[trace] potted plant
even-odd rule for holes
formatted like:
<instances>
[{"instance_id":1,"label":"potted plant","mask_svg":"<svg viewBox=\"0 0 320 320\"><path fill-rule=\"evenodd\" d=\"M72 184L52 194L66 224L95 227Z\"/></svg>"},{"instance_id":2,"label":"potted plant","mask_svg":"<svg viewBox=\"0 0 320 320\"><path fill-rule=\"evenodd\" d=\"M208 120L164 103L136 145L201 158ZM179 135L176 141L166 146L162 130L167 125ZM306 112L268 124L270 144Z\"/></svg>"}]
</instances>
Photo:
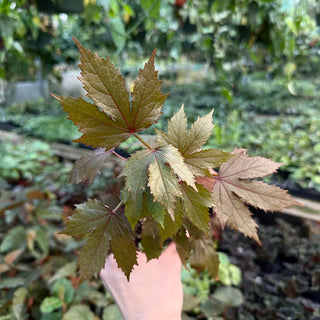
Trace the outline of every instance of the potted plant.
<instances>
[{"instance_id":1,"label":"potted plant","mask_svg":"<svg viewBox=\"0 0 320 320\"><path fill-rule=\"evenodd\" d=\"M141 251L145 256L147 261L158 259L169 242L173 242L182 264L200 270L207 269L212 277L216 277L219 263L218 255L215 250L212 229L218 227L222 228L227 225L260 243L256 225L246 204L268 211L279 211L286 207L299 204L288 195L286 191L257 180L276 171L282 164L260 157L250 157L244 149L236 149L230 153L217 149L203 147L211 135L213 127L212 120L213 109L209 114L197 119L189 129L187 118L183 107L169 120L167 132L155 129L156 135L154 141L147 141L140 133L155 124L161 115L161 109L168 94L161 93L161 84L154 66L155 50L135 81L132 92L128 92L125 86L124 79L108 58L104 60L84 47L74 38L81 55L81 80L91 102L83 99L53 95L62 105L72 121L78 126L83 135L76 141L98 148L88 157L80 159L75 165L72 174L73 182L91 181L111 154L119 157L124 165L120 176L123 181L121 195L116 201L111 197L107 204L91 199L77 206L63 233L87 240L78 254L81 279L88 279L97 274L104 268L107 256L112 253L118 267L123 278L130 283L132 271L139 269L137 255L141 261ZM116 153L115 148L133 135L141 144L142 149L133 153L127 160ZM167 271L172 268L171 264L167 262ZM107 260L107 266L113 263Z\"/></svg>"}]
</instances>

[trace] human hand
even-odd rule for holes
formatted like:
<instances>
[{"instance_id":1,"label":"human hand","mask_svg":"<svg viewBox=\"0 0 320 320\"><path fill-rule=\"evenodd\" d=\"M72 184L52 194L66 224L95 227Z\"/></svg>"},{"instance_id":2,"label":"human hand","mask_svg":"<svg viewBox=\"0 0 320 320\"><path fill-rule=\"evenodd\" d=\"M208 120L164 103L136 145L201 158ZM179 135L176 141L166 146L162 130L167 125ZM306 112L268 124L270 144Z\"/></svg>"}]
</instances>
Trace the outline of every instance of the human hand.
<instances>
[{"instance_id":1,"label":"human hand","mask_svg":"<svg viewBox=\"0 0 320 320\"><path fill-rule=\"evenodd\" d=\"M100 276L105 286L114 298L125 320L180 320L181 316L183 297L181 278L181 262L175 247L174 243L171 243L158 259L152 259L148 263L145 254L138 252L138 266L135 266L130 276L129 283L121 269L119 269L113 255L109 255L106 260L105 268L101 270Z\"/></svg>"}]
</instances>

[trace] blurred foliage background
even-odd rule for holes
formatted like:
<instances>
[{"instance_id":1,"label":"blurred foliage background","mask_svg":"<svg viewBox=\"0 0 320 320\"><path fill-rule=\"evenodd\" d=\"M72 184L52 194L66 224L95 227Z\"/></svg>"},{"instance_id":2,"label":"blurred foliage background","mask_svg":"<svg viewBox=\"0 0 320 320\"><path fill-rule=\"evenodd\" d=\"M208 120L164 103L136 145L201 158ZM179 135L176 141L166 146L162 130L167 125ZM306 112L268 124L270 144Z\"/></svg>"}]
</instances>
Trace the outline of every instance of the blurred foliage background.
<instances>
[{"instance_id":1,"label":"blurred foliage background","mask_svg":"<svg viewBox=\"0 0 320 320\"><path fill-rule=\"evenodd\" d=\"M261 155L286 164L270 181L289 189L292 193L319 199L320 185L320 2L315 0L57 0L0 0L0 255L0 319L83 320L104 320L121 319L121 315L99 280L79 284L76 261L76 251L80 243L59 234L76 203L82 203L88 196L103 199L108 192L117 189L116 175L119 169L113 159L91 186L70 184L68 180L72 162L54 154L53 144L58 143L79 147L71 141L79 136L77 129L67 120L59 105L45 94L40 100L16 101L11 97L14 83L35 82L42 84L48 82L49 90L59 94L78 96L83 93L76 80L79 55L71 37L75 37L86 47L102 56L109 56L127 79L128 88L153 50L157 48L156 65L163 82L163 91L171 93L165 104L163 119L156 126L165 130L167 120L184 104L190 122L214 109L214 131L208 145L230 151L236 146L248 148L251 155ZM260 230L266 251L247 240L225 233L215 235L221 261L218 280L209 279L208 273L182 272L185 296L183 319L316 319L320 316L319 295L319 238L309 233L303 223L292 225L276 220L271 227L262 225ZM135 150L138 146L130 140L121 146L122 152ZM3 135L8 131L20 134L19 138ZM68 71L73 76L66 82Z\"/></svg>"},{"instance_id":2,"label":"blurred foliage background","mask_svg":"<svg viewBox=\"0 0 320 320\"><path fill-rule=\"evenodd\" d=\"M52 72L58 63L75 63L79 57L71 38L75 37L86 46L102 54L109 54L120 61L136 61L149 55L156 47L159 55L167 61L180 61L187 58L195 62L205 62L218 71L224 72L226 64L231 64L229 68L241 70L242 74L251 72L258 69L267 71L271 74L282 73L290 77L296 71L307 67L304 62L308 61L310 67L317 62L319 47L318 24L320 20L319 3L315 0L226 0L190 0L186 1L174 0L165 1L135 0L130 1L118 0L73 0L66 1L50 0L38 1L32 0L1 0L0 9L0 50L1 76L7 78L32 75L38 67L36 59L41 59L43 71Z\"/></svg>"}]
</instances>

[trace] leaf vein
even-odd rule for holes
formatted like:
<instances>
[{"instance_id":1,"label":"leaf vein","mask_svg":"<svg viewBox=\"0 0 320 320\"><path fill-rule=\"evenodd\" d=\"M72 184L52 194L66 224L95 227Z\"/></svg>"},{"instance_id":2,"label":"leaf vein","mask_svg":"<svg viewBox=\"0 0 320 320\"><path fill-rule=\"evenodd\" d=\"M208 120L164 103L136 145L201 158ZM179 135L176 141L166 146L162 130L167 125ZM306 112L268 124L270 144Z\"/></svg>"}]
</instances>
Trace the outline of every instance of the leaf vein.
<instances>
[{"instance_id":1,"label":"leaf vein","mask_svg":"<svg viewBox=\"0 0 320 320\"><path fill-rule=\"evenodd\" d=\"M93 67L99 79L105 88L111 98L112 99L120 114L124 120L127 126L129 132L131 130L130 126L127 121L127 120L124 115L120 107L116 101L115 100L109 89L108 89L100 75L97 70L95 64Z\"/></svg>"}]
</instances>

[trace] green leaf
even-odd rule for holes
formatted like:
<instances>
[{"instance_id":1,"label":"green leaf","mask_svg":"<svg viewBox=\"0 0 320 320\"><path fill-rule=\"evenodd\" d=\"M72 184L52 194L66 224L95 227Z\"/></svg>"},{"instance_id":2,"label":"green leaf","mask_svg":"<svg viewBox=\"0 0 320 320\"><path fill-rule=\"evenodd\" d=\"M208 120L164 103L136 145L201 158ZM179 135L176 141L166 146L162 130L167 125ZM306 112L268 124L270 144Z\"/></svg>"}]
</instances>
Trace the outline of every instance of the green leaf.
<instances>
[{"instance_id":1,"label":"green leaf","mask_svg":"<svg viewBox=\"0 0 320 320\"><path fill-rule=\"evenodd\" d=\"M63 233L76 237L85 238L87 241L81 249L79 259L80 273L82 278L88 279L100 271L104 267L105 261L109 247L111 247L118 265L124 272L128 279L133 267L137 262L136 257L136 250L130 228L127 221L121 212L115 212L107 206L95 200L89 200L85 203L78 205L76 211L68 222L66 228Z\"/></svg>"},{"instance_id":2,"label":"green leaf","mask_svg":"<svg viewBox=\"0 0 320 320\"><path fill-rule=\"evenodd\" d=\"M157 135L158 140L160 145L166 145L170 144L177 148L180 152L183 151L186 145L186 138L188 130L188 125L187 118L184 111L184 106L182 106L178 112L170 119L168 121L168 133L163 132L156 129Z\"/></svg>"},{"instance_id":3,"label":"green leaf","mask_svg":"<svg viewBox=\"0 0 320 320\"><path fill-rule=\"evenodd\" d=\"M174 220L174 208L177 197L181 196L181 192L176 174L184 181L196 189L192 173L186 166L183 161L183 159L178 150L172 146L168 145L157 149L154 153L155 160L149 165L149 181L148 185L155 200L159 202L168 212Z\"/></svg>"},{"instance_id":4,"label":"green leaf","mask_svg":"<svg viewBox=\"0 0 320 320\"><path fill-rule=\"evenodd\" d=\"M75 290L71 283L68 279L64 278L60 278L62 279L58 279L53 285L52 290L53 295L60 298L62 300L67 304L70 304L74 298Z\"/></svg>"},{"instance_id":5,"label":"green leaf","mask_svg":"<svg viewBox=\"0 0 320 320\"><path fill-rule=\"evenodd\" d=\"M122 51L124 49L126 42L126 38L127 36L124 24L121 18L119 16L117 17L110 17L109 19L111 35L115 45L118 53Z\"/></svg>"},{"instance_id":6,"label":"green leaf","mask_svg":"<svg viewBox=\"0 0 320 320\"><path fill-rule=\"evenodd\" d=\"M160 147L156 149L155 156L155 163L161 162L169 164L175 174L183 181L196 190L197 190L196 185L195 187L194 177L191 171L186 165L184 162L184 159L180 152L174 147L171 145L167 145L169 146Z\"/></svg>"},{"instance_id":7,"label":"green leaf","mask_svg":"<svg viewBox=\"0 0 320 320\"><path fill-rule=\"evenodd\" d=\"M83 98L75 99L70 97L66 98L61 96L53 95L62 105L64 109L69 115L68 119L72 120L79 128L79 131L83 133L81 137L72 141L86 144L93 147L102 147L108 150L119 145L131 136L131 132L126 126L119 124L103 112L99 110L96 106L82 99Z\"/></svg>"},{"instance_id":8,"label":"green leaf","mask_svg":"<svg viewBox=\"0 0 320 320\"><path fill-rule=\"evenodd\" d=\"M159 224L163 226L164 221L166 213L164 209L159 202L155 201L151 193L149 188L146 188L146 191L144 192L141 191L139 194L135 194L135 196L131 193L125 190L121 191L123 201L125 205L125 214L127 218L133 229L136 224L140 218L145 217L153 217Z\"/></svg>"},{"instance_id":9,"label":"green leaf","mask_svg":"<svg viewBox=\"0 0 320 320\"><path fill-rule=\"evenodd\" d=\"M17 320L24 319L25 306L25 302L28 292L26 288L22 287L21 287L14 292L14 295L12 301L12 311Z\"/></svg>"},{"instance_id":10,"label":"green leaf","mask_svg":"<svg viewBox=\"0 0 320 320\"><path fill-rule=\"evenodd\" d=\"M44 254L48 254L49 252L49 240L47 231L45 229L41 228L42 229L38 229L36 233L36 238L35 240L37 244L40 248Z\"/></svg>"},{"instance_id":11,"label":"green leaf","mask_svg":"<svg viewBox=\"0 0 320 320\"><path fill-rule=\"evenodd\" d=\"M47 313L42 315L41 320L61 320L63 315L63 314L62 310L58 310L60 311L56 311L52 313Z\"/></svg>"},{"instance_id":12,"label":"green leaf","mask_svg":"<svg viewBox=\"0 0 320 320\"><path fill-rule=\"evenodd\" d=\"M189 239L184 228L181 228L174 238L174 241L176 245L176 249L179 255L181 261L185 268L188 269L187 264L187 262L190 256L191 250L192 249L190 243Z\"/></svg>"},{"instance_id":13,"label":"green leaf","mask_svg":"<svg viewBox=\"0 0 320 320\"><path fill-rule=\"evenodd\" d=\"M81 55L79 66L81 70L81 76L80 80L83 84L89 98L93 100L96 106L100 107L105 113L116 119L119 126L129 128L125 115L130 113L129 93L126 89L124 79L120 74L118 69L116 69L108 56L106 60L97 56L99 55L93 53L85 48L79 41L73 38Z\"/></svg>"},{"instance_id":14,"label":"green leaf","mask_svg":"<svg viewBox=\"0 0 320 320\"><path fill-rule=\"evenodd\" d=\"M204 314L207 318L214 317L213 319L218 320L223 320L224 318L218 316L222 314L226 307L222 302L218 300L210 296L209 295L209 299L202 304L201 303L200 309Z\"/></svg>"},{"instance_id":15,"label":"green leaf","mask_svg":"<svg viewBox=\"0 0 320 320\"><path fill-rule=\"evenodd\" d=\"M141 243L143 247L143 251L146 255L147 257L147 261L152 260L150 259L158 258L162 252L162 247L163 249L161 238L161 236L159 232L159 224L155 221L151 219L147 219L143 224L141 236Z\"/></svg>"},{"instance_id":16,"label":"green leaf","mask_svg":"<svg viewBox=\"0 0 320 320\"><path fill-rule=\"evenodd\" d=\"M215 168L219 167L231 157L230 154L219 149L213 149L209 148L211 149L206 149L198 151L188 155L185 155L185 162L189 167L195 176L201 176L207 174L207 169Z\"/></svg>"},{"instance_id":17,"label":"green leaf","mask_svg":"<svg viewBox=\"0 0 320 320\"><path fill-rule=\"evenodd\" d=\"M187 134L186 139L186 143L185 147L182 152L183 156L184 155L188 154L189 155L198 150L207 142L211 135L213 130L212 117L213 109L209 114L197 119L191 126L189 131Z\"/></svg>"},{"instance_id":18,"label":"green leaf","mask_svg":"<svg viewBox=\"0 0 320 320\"><path fill-rule=\"evenodd\" d=\"M46 297L42 302L40 306L40 309L42 313L50 313L62 307L63 303L58 297Z\"/></svg>"},{"instance_id":19,"label":"green leaf","mask_svg":"<svg viewBox=\"0 0 320 320\"><path fill-rule=\"evenodd\" d=\"M164 226L164 222L165 216L169 217L169 216L162 207L159 202L155 201L149 189L144 194L144 205L143 209L144 213L143 215L146 216L150 215L154 220L162 226Z\"/></svg>"},{"instance_id":20,"label":"green leaf","mask_svg":"<svg viewBox=\"0 0 320 320\"><path fill-rule=\"evenodd\" d=\"M123 170L123 175L126 176L126 189L132 193L131 201L139 200L139 210L141 207L141 199L142 195L141 190L145 191L147 182L154 199L154 201L158 201L171 216L174 217L174 209L176 200L181 194L178 177L189 185L196 189L192 172L183 162L183 158L177 149L170 145L150 150L142 150L137 152L129 158ZM127 208L125 213L130 221L135 221L138 216L136 209L132 213L135 218L131 219L131 213ZM133 203L129 203L129 206L133 208L133 209L137 207Z\"/></svg>"},{"instance_id":21,"label":"green leaf","mask_svg":"<svg viewBox=\"0 0 320 320\"><path fill-rule=\"evenodd\" d=\"M193 250L190 259L190 266L198 271L202 271L207 268L208 272L210 273L211 277L215 278L218 276L219 264L219 257L217 253L214 248L214 244L212 239L206 238L201 239L191 239L191 246Z\"/></svg>"},{"instance_id":22,"label":"green leaf","mask_svg":"<svg viewBox=\"0 0 320 320\"><path fill-rule=\"evenodd\" d=\"M86 290L90 291L86 293L85 298L89 300L90 302L96 306L96 307L101 308L105 307L110 303L105 292L103 293L94 289L89 289L89 288Z\"/></svg>"},{"instance_id":23,"label":"green leaf","mask_svg":"<svg viewBox=\"0 0 320 320\"><path fill-rule=\"evenodd\" d=\"M103 167L105 163L107 158L113 153L114 148L106 151L104 148L96 148L90 155L82 157L76 162L72 169L70 179L74 183L78 183L87 181L91 184L95 177Z\"/></svg>"},{"instance_id":24,"label":"green leaf","mask_svg":"<svg viewBox=\"0 0 320 320\"><path fill-rule=\"evenodd\" d=\"M143 8L143 9L147 11L148 15L149 16L156 19L159 17L159 14L161 2L160 1L148 0L141 0L141 5Z\"/></svg>"},{"instance_id":25,"label":"green leaf","mask_svg":"<svg viewBox=\"0 0 320 320\"><path fill-rule=\"evenodd\" d=\"M212 296L226 306L231 306L235 307L241 305L244 301L244 299L242 293L239 289L231 287L221 287L217 288Z\"/></svg>"},{"instance_id":26,"label":"green leaf","mask_svg":"<svg viewBox=\"0 0 320 320\"><path fill-rule=\"evenodd\" d=\"M103 313L103 320L123 320L123 318L119 309L115 303L104 308Z\"/></svg>"},{"instance_id":27,"label":"green leaf","mask_svg":"<svg viewBox=\"0 0 320 320\"><path fill-rule=\"evenodd\" d=\"M25 281L26 279L22 277L7 277L9 278L2 279L0 283L0 289L9 288L15 288L26 285L25 284Z\"/></svg>"},{"instance_id":28,"label":"green leaf","mask_svg":"<svg viewBox=\"0 0 320 320\"><path fill-rule=\"evenodd\" d=\"M228 286L233 285L238 286L241 282L242 278L241 273L241 271L237 266L229 264L226 268L223 268L219 269L219 279L221 283Z\"/></svg>"},{"instance_id":29,"label":"green leaf","mask_svg":"<svg viewBox=\"0 0 320 320\"><path fill-rule=\"evenodd\" d=\"M182 200L178 199L175 207L174 216L174 220L172 220L171 216L167 214L165 214L163 223L163 227L162 225L159 226L159 230L161 237L163 243L166 239L167 239L174 236L177 232L181 226L184 214L182 204Z\"/></svg>"},{"instance_id":30,"label":"green leaf","mask_svg":"<svg viewBox=\"0 0 320 320\"><path fill-rule=\"evenodd\" d=\"M81 320L94 320L95 317L93 313L88 306L78 304L80 305L75 305L70 308L64 315L62 319L63 320L76 320L74 319Z\"/></svg>"},{"instance_id":31,"label":"green leaf","mask_svg":"<svg viewBox=\"0 0 320 320\"><path fill-rule=\"evenodd\" d=\"M149 167L149 175L150 177L148 185L152 194L155 200L159 202L168 212L174 220L174 212L175 204L177 197L181 196L181 192L177 178L174 173L171 169L166 162L156 161L151 163Z\"/></svg>"},{"instance_id":32,"label":"green leaf","mask_svg":"<svg viewBox=\"0 0 320 320\"><path fill-rule=\"evenodd\" d=\"M79 65L81 70L81 80L89 98L94 102L92 103L80 99L67 98L53 95L63 105L64 109L69 115L69 119L73 121L80 129L83 134L76 142L80 142L95 147L103 147L108 150L119 145L119 144L127 139L134 133L141 131L155 123L160 115L161 107L167 96L161 93L161 81L157 79L157 73L154 68L154 60L155 52L153 53L144 69L140 71L138 78L135 82L135 88L132 94L132 101L130 101L130 96L125 86L124 79L108 58L104 59L86 49L75 38L74 40L81 54L81 64Z\"/></svg>"},{"instance_id":33,"label":"green leaf","mask_svg":"<svg viewBox=\"0 0 320 320\"><path fill-rule=\"evenodd\" d=\"M212 116L213 110L207 115L197 119L191 126L190 130L188 130L187 118L184 109L183 105L178 112L168 121L168 134L157 130L158 138L160 144L170 144L177 148L181 153L184 156L192 153L199 150L207 141L211 135L213 127L212 120Z\"/></svg>"},{"instance_id":34,"label":"green leaf","mask_svg":"<svg viewBox=\"0 0 320 320\"><path fill-rule=\"evenodd\" d=\"M186 230L187 230L190 237L191 238L197 239L201 239L206 237L206 233L205 232L201 230L197 227L191 222L186 218L184 219L183 220L183 225Z\"/></svg>"},{"instance_id":35,"label":"green leaf","mask_svg":"<svg viewBox=\"0 0 320 320\"><path fill-rule=\"evenodd\" d=\"M62 266L62 267L58 269L54 276L48 280L49 285L50 284L55 281L61 278L75 275L77 270L77 266L76 262L72 261L74 262L70 262Z\"/></svg>"},{"instance_id":36,"label":"green leaf","mask_svg":"<svg viewBox=\"0 0 320 320\"><path fill-rule=\"evenodd\" d=\"M197 185L198 192L193 189L185 184L181 182L182 197L182 201L185 214L188 219L198 228L206 234L208 232L209 222L210 218L208 208L215 206L210 193L210 192L201 185Z\"/></svg>"},{"instance_id":37,"label":"green leaf","mask_svg":"<svg viewBox=\"0 0 320 320\"><path fill-rule=\"evenodd\" d=\"M154 60L156 52L155 49L149 60L145 65L144 69L140 69L139 74L137 79L134 83L132 95L132 119L133 117L132 127L147 128L154 124L161 114L161 110L162 106L168 95L168 94L165 95L161 93L161 85L162 81L159 81L158 77L158 73L155 69L154 64Z\"/></svg>"},{"instance_id":38,"label":"green leaf","mask_svg":"<svg viewBox=\"0 0 320 320\"><path fill-rule=\"evenodd\" d=\"M125 210L124 212L133 230L138 220L142 217L143 211L144 200L143 197L143 193L141 190L139 196L137 193L135 197L131 192L130 192L124 189L121 192L122 201L123 201L125 206Z\"/></svg>"},{"instance_id":39,"label":"green leaf","mask_svg":"<svg viewBox=\"0 0 320 320\"><path fill-rule=\"evenodd\" d=\"M133 197L137 197L141 190L145 190L147 184L148 178L148 168L150 164L154 159L153 153L149 150L141 150L134 153L126 162L121 175L126 176L126 189L131 192Z\"/></svg>"},{"instance_id":40,"label":"green leaf","mask_svg":"<svg viewBox=\"0 0 320 320\"><path fill-rule=\"evenodd\" d=\"M237 286L241 283L242 279L242 276L241 271L237 266L232 264L226 254L222 252L218 252L219 256L220 265L219 266L219 281L223 284L227 286L229 286L233 285Z\"/></svg>"},{"instance_id":41,"label":"green leaf","mask_svg":"<svg viewBox=\"0 0 320 320\"><path fill-rule=\"evenodd\" d=\"M25 248L26 246L26 229L22 226L18 226L11 229L4 238L1 244L0 248L0 252L6 252L11 251L16 249Z\"/></svg>"},{"instance_id":42,"label":"green leaf","mask_svg":"<svg viewBox=\"0 0 320 320\"><path fill-rule=\"evenodd\" d=\"M197 119L191 126L190 130L188 130L187 118L183 106L168 122L168 133L166 133L156 130L160 145L166 145L170 144L177 148L185 159L184 161L191 170L194 175L207 175L207 169L211 168L218 167L223 163L230 158L230 154L217 149L210 149L200 150L211 136L213 127L212 120L212 111L207 115Z\"/></svg>"}]
</instances>

